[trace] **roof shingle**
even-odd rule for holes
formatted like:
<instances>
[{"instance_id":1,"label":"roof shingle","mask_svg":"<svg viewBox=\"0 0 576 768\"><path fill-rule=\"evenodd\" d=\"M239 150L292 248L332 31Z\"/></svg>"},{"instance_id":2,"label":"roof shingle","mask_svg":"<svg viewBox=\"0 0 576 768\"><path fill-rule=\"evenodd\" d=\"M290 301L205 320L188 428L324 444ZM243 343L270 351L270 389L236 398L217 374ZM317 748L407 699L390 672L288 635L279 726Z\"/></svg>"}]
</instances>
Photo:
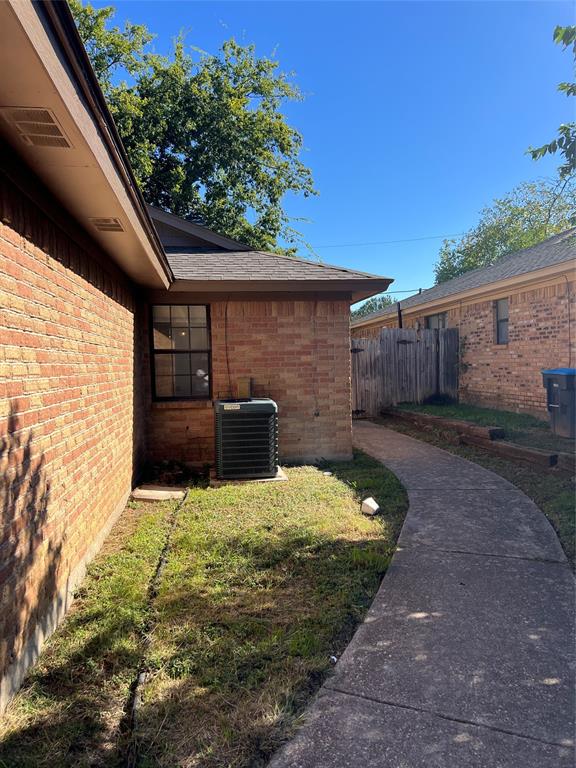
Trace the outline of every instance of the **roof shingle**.
<instances>
[{"instance_id":1,"label":"roof shingle","mask_svg":"<svg viewBox=\"0 0 576 768\"><path fill-rule=\"evenodd\" d=\"M185 249L181 248L176 249L166 248L167 259L176 279L187 281L245 281L249 280L266 281L346 280L369 279L381 280L386 278L350 269L262 251L238 251L216 250L207 251L190 248Z\"/></svg>"},{"instance_id":2,"label":"roof shingle","mask_svg":"<svg viewBox=\"0 0 576 768\"><path fill-rule=\"evenodd\" d=\"M576 259L576 226L566 231L551 237L536 245L509 254L492 265L471 271L400 301L401 308L406 309L421 304L443 299L456 294L537 270ZM352 326L363 324L371 320L398 312L395 305L382 310L361 317L352 322Z\"/></svg>"}]
</instances>

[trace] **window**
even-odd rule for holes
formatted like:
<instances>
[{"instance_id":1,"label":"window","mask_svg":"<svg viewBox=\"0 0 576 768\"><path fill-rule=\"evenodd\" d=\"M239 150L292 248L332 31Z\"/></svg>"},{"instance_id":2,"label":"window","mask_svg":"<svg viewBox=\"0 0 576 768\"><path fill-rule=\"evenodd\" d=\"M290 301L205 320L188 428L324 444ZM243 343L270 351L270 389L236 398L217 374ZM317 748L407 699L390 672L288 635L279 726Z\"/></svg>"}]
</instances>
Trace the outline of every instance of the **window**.
<instances>
[{"instance_id":1,"label":"window","mask_svg":"<svg viewBox=\"0 0 576 768\"><path fill-rule=\"evenodd\" d=\"M447 312L426 316L425 319L425 329L443 329L447 327Z\"/></svg>"},{"instance_id":2,"label":"window","mask_svg":"<svg viewBox=\"0 0 576 768\"><path fill-rule=\"evenodd\" d=\"M509 325L509 303L507 298L494 301L495 330L496 344L503 345L508 343L509 333L508 335Z\"/></svg>"},{"instance_id":3,"label":"window","mask_svg":"<svg viewBox=\"0 0 576 768\"><path fill-rule=\"evenodd\" d=\"M205 399L210 397L210 341L208 308L203 305L154 305L152 309L152 341L153 385L154 397L158 400L193 399Z\"/></svg>"}]
</instances>

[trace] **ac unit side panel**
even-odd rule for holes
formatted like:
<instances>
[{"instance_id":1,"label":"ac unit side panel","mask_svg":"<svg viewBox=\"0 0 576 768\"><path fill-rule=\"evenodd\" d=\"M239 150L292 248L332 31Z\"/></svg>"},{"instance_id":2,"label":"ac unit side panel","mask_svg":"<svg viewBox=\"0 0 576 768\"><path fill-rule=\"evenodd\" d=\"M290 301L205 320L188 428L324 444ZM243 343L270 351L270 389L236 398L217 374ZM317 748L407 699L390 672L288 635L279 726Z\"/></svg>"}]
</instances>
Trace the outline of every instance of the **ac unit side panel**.
<instances>
[{"instance_id":1,"label":"ac unit side panel","mask_svg":"<svg viewBox=\"0 0 576 768\"><path fill-rule=\"evenodd\" d=\"M276 475L278 463L278 427L277 404L270 400L261 399L249 401L216 401L215 406L216 459L216 472L219 479L269 478Z\"/></svg>"}]
</instances>

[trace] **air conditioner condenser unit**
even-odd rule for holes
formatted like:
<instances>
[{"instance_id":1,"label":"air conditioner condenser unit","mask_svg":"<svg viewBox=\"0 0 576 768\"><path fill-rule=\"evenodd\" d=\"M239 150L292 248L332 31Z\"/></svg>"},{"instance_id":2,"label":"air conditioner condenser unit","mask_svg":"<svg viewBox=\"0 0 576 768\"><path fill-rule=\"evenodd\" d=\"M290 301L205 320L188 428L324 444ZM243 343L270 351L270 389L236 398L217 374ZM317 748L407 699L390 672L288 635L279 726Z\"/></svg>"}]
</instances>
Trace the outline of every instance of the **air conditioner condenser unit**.
<instances>
[{"instance_id":1,"label":"air conditioner condenser unit","mask_svg":"<svg viewBox=\"0 0 576 768\"><path fill-rule=\"evenodd\" d=\"M273 400L262 398L251 398L243 400L219 400L215 402L216 474L218 479L243 479L276 477L278 469L278 406Z\"/></svg>"}]
</instances>

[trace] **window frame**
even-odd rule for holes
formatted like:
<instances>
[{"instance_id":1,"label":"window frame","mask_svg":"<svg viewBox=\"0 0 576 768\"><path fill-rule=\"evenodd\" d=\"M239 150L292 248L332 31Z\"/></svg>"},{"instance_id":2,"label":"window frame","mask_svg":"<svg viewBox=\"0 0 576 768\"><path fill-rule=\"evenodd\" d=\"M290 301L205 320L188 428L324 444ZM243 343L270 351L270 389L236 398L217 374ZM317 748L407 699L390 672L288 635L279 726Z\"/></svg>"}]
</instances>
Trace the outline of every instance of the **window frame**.
<instances>
[{"instance_id":1,"label":"window frame","mask_svg":"<svg viewBox=\"0 0 576 768\"><path fill-rule=\"evenodd\" d=\"M429 315L424 316L424 324L426 330L443 330L447 328L448 314L446 310L445 312L440 312ZM432 318L440 318L441 316L443 319L443 326L435 328L431 328L428 321Z\"/></svg>"},{"instance_id":2,"label":"window frame","mask_svg":"<svg viewBox=\"0 0 576 768\"><path fill-rule=\"evenodd\" d=\"M157 402L185 402L192 401L207 402L213 399L212 367L212 344L211 321L211 304L191 303L160 302L149 305L149 339L152 401ZM154 345L154 307L167 306L205 307L206 313L207 332L210 345L208 349L181 350L167 349L156 349ZM188 395L158 396L156 390L156 377L155 354L193 354L195 353L208 354L208 368L209 384L208 393L204 395Z\"/></svg>"},{"instance_id":3,"label":"window frame","mask_svg":"<svg viewBox=\"0 0 576 768\"><path fill-rule=\"evenodd\" d=\"M494 320L494 341L497 346L507 346L509 343L509 332L510 310L509 297L502 297L502 298L494 300L493 304ZM506 302L506 317L500 317L499 312L500 302ZM505 340L502 341L501 326L504 322L506 326Z\"/></svg>"}]
</instances>

